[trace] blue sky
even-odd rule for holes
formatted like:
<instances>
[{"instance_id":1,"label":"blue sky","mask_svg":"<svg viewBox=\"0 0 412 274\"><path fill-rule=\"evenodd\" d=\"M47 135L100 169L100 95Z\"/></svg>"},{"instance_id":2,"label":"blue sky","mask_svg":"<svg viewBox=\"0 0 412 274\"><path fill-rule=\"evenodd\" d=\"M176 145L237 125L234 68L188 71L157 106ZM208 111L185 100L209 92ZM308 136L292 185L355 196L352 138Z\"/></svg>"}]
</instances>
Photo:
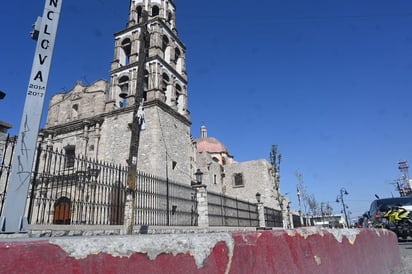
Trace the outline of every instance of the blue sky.
<instances>
[{"instance_id":1,"label":"blue sky","mask_svg":"<svg viewBox=\"0 0 412 274\"><path fill-rule=\"evenodd\" d=\"M199 137L202 122L207 126L209 136L215 137L225 144L238 162L269 157L271 144L277 144L282 154L281 173L281 189L292 200L292 207L297 208L295 170L301 171L308 194L314 194L318 202L329 202L338 214L342 208L334 200L343 186L350 193L345 199L353 216L366 212L375 193L383 197L397 194L392 182L401 176L396 166L399 160L412 160L411 94L412 82L412 1L359 0L335 1L330 0L294 1L263 0L256 2L240 0L225 0L192 1L174 0L177 7L177 28L181 39L187 47L187 59L189 103L194 137ZM65 0L63 6L44 110L45 114L51 94L70 90L79 79L86 83L109 78L110 63L113 57L113 33L124 28L128 13L129 0L105 0L69 1ZM7 93L6 98L0 102L0 119L12 124L11 135L18 132L35 46L29 35L32 23L43 13L44 0L31 1L13 0L0 10L0 32L2 36L0 46L0 89Z\"/></svg>"}]
</instances>

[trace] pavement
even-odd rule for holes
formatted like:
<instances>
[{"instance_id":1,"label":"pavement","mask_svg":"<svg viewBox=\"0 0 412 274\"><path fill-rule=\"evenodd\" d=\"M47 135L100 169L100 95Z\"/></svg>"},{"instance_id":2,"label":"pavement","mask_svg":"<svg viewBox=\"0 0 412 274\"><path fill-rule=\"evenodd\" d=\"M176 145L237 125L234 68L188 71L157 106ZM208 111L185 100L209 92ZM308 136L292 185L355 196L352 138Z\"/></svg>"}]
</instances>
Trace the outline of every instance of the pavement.
<instances>
[{"instance_id":1,"label":"pavement","mask_svg":"<svg viewBox=\"0 0 412 274\"><path fill-rule=\"evenodd\" d=\"M399 244L401 259L401 266L390 273L393 274L408 274L412 273L412 240L407 240L409 241L400 241Z\"/></svg>"}]
</instances>

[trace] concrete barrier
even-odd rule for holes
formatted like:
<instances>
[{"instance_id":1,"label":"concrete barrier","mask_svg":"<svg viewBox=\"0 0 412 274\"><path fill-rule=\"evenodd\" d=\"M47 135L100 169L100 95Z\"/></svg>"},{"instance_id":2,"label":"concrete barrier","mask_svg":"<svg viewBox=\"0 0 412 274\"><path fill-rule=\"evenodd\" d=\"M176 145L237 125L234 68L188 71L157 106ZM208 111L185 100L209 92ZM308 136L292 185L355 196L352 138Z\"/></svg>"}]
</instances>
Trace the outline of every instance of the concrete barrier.
<instances>
[{"instance_id":1,"label":"concrete barrier","mask_svg":"<svg viewBox=\"0 0 412 274\"><path fill-rule=\"evenodd\" d=\"M400 264L400 253L395 234L387 230L367 229L344 229L328 230L312 228L291 230L267 230L249 232L172 234L120 236L55 238L41 239L1 239L0 244L0 273L236 273L384 273L388 273Z\"/></svg>"}]
</instances>

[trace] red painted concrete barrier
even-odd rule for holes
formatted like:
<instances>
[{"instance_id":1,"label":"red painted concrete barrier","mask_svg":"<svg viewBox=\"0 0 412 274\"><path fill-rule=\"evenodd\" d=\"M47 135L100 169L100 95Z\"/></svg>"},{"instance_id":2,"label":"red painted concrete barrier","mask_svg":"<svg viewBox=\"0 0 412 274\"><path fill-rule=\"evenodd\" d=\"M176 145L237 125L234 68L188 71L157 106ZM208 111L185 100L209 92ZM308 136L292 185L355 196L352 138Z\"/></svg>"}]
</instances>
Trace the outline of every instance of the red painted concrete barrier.
<instances>
[{"instance_id":1,"label":"red painted concrete barrier","mask_svg":"<svg viewBox=\"0 0 412 274\"><path fill-rule=\"evenodd\" d=\"M34 239L4 239L0 241L0 273L214 273L365 273L388 273L400 264L400 254L396 234L385 230L367 229L339 230L298 229L294 230L282 230L228 233L207 233L119 236Z\"/></svg>"}]
</instances>

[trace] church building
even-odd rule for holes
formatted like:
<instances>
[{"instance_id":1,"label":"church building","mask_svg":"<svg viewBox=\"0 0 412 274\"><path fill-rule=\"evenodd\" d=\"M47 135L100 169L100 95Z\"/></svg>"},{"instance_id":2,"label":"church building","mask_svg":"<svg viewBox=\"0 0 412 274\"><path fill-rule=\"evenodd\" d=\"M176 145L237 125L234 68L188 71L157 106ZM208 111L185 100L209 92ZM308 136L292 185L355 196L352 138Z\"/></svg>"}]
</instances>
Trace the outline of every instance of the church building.
<instances>
[{"instance_id":1,"label":"church building","mask_svg":"<svg viewBox=\"0 0 412 274\"><path fill-rule=\"evenodd\" d=\"M115 34L114 49L114 56L111 64L109 80L99 80L90 85L85 85L78 81L69 92L56 94L50 100L46 126L41 132L50 147L63 150L67 155L88 157L115 164L126 166L129 156L131 137L131 130L138 106L139 129L137 168L141 171L188 185L195 180L194 174L199 168L203 173L203 181L209 191L220 193L256 203L256 192L261 193L265 207L280 208L280 201L285 200L275 185L276 176L270 163L265 159L237 163L225 146L215 138L208 137L206 126L201 127L200 137L196 139L192 136L189 106L188 77L186 69L186 47L178 36L176 22L176 6L173 0L130 0L128 26Z\"/></svg>"}]
</instances>

